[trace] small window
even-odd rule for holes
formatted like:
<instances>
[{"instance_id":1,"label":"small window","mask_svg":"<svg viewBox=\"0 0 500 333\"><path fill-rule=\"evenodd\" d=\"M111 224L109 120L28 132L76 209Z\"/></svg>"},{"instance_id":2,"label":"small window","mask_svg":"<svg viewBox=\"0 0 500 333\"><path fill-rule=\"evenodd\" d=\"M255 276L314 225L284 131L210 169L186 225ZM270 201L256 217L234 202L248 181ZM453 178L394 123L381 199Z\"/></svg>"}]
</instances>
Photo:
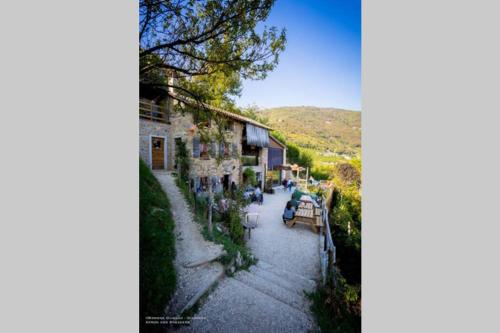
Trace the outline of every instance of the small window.
<instances>
[{"instance_id":1,"label":"small window","mask_svg":"<svg viewBox=\"0 0 500 333\"><path fill-rule=\"evenodd\" d=\"M234 129L234 122L229 120L224 123L224 130L227 131L233 131Z\"/></svg>"},{"instance_id":2,"label":"small window","mask_svg":"<svg viewBox=\"0 0 500 333\"><path fill-rule=\"evenodd\" d=\"M153 138L152 142L153 144L153 148L156 149L162 149L162 139L158 138Z\"/></svg>"},{"instance_id":3,"label":"small window","mask_svg":"<svg viewBox=\"0 0 500 333\"><path fill-rule=\"evenodd\" d=\"M200 183L201 191L204 192L208 191L208 186L209 184L208 177L201 177L200 179Z\"/></svg>"},{"instance_id":4,"label":"small window","mask_svg":"<svg viewBox=\"0 0 500 333\"><path fill-rule=\"evenodd\" d=\"M200 158L205 159L209 159L209 145L206 143L202 143L204 142L200 143Z\"/></svg>"}]
</instances>

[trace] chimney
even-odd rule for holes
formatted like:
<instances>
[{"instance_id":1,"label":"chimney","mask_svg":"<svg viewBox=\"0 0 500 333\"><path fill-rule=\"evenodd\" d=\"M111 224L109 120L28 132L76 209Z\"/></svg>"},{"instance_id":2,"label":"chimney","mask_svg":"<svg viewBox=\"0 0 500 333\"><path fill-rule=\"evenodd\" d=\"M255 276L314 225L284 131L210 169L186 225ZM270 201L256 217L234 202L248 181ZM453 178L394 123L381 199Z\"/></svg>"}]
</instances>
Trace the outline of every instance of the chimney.
<instances>
[{"instance_id":1,"label":"chimney","mask_svg":"<svg viewBox=\"0 0 500 333\"><path fill-rule=\"evenodd\" d=\"M175 72L171 70L167 70L166 72L167 78L167 84L169 85L168 90L169 93L171 94L175 94L175 90L173 86L172 88L171 85L176 85L177 81L175 76Z\"/></svg>"}]
</instances>

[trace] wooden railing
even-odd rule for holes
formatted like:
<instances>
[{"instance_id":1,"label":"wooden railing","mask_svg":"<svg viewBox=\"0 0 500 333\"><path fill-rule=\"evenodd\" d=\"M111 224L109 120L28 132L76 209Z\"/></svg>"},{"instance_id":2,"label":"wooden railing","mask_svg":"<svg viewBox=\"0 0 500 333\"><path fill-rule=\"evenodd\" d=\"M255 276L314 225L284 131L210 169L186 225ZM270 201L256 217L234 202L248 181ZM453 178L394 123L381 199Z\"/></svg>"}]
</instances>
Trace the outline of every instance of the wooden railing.
<instances>
[{"instance_id":1,"label":"wooden railing","mask_svg":"<svg viewBox=\"0 0 500 333\"><path fill-rule=\"evenodd\" d=\"M329 221L329 209L333 195L333 187L330 187L325 196L323 196L321 201L323 226L320 229L320 254L321 268L322 282L324 286L328 273L332 271L335 263L336 263L336 248L333 241Z\"/></svg>"},{"instance_id":2,"label":"wooden railing","mask_svg":"<svg viewBox=\"0 0 500 333\"><path fill-rule=\"evenodd\" d=\"M163 107L145 99L140 99L139 104L139 117L145 119L161 122L168 123L169 121L169 113L166 107Z\"/></svg>"}]
</instances>

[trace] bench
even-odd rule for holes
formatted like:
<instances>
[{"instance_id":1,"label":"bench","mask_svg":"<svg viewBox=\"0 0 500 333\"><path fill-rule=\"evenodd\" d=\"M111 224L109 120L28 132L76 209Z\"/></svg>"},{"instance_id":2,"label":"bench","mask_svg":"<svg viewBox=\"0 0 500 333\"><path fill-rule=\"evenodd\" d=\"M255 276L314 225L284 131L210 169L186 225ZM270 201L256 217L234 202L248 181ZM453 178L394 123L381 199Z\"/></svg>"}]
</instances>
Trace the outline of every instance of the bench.
<instances>
[{"instance_id":1,"label":"bench","mask_svg":"<svg viewBox=\"0 0 500 333\"><path fill-rule=\"evenodd\" d=\"M321 216L316 216L312 215L312 211L310 212L301 212L301 210L298 210L295 216L292 220L288 220L286 223L287 227L291 228L292 227L297 223L307 225L309 225L314 232L317 233L319 232L319 227L323 227L323 222L321 218Z\"/></svg>"}]
</instances>

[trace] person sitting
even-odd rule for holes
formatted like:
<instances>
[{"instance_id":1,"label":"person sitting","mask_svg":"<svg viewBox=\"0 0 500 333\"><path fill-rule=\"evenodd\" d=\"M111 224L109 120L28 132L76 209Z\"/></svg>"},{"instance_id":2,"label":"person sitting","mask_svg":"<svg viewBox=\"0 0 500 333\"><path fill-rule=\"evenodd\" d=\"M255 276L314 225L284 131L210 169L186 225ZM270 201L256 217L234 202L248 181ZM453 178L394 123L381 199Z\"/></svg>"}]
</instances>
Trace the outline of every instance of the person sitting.
<instances>
[{"instance_id":1,"label":"person sitting","mask_svg":"<svg viewBox=\"0 0 500 333\"><path fill-rule=\"evenodd\" d=\"M289 201L294 208L297 209L299 205L299 201L295 199L295 198L292 194L292 197L290 201Z\"/></svg>"},{"instance_id":2,"label":"person sitting","mask_svg":"<svg viewBox=\"0 0 500 333\"><path fill-rule=\"evenodd\" d=\"M289 221L295 218L295 207L293 207L291 201L288 201L286 206L282 217L283 219L283 223L285 224Z\"/></svg>"}]
</instances>

